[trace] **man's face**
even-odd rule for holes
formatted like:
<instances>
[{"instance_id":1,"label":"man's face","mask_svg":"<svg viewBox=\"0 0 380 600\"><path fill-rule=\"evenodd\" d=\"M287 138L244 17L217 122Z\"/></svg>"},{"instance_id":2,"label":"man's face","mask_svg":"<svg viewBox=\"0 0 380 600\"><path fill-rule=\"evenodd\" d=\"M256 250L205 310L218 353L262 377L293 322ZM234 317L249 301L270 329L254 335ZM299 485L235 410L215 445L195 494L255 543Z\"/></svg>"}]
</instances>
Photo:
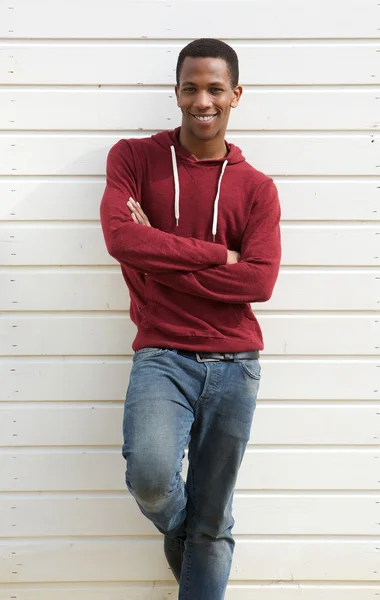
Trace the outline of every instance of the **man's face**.
<instances>
[{"instance_id":1,"label":"man's face","mask_svg":"<svg viewBox=\"0 0 380 600\"><path fill-rule=\"evenodd\" d=\"M224 59L218 58L198 58L186 57L181 70L179 85L175 88L178 105L182 112L182 128L189 134L200 140L207 141L214 139L218 135L224 139L225 132L227 127L231 107L237 107L242 91L241 85L232 89L230 71Z\"/></svg>"}]
</instances>

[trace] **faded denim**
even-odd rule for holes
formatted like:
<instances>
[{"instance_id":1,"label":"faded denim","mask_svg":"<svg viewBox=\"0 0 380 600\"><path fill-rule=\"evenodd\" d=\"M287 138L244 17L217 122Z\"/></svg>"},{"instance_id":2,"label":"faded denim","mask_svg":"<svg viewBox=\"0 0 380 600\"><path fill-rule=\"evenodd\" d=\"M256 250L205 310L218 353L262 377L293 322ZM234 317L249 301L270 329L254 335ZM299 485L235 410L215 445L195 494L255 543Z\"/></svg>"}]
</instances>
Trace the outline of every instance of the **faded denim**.
<instances>
[{"instance_id":1,"label":"faded denim","mask_svg":"<svg viewBox=\"0 0 380 600\"><path fill-rule=\"evenodd\" d=\"M181 355L174 349L145 348L135 353L125 404L123 427L124 440L123 455L127 460L126 483L144 515L151 520L159 531L170 537L187 536L180 582L179 600L223 600L230 571L234 547L232 505L234 489L238 472L250 434L260 377L260 365L258 360L199 362L194 358ZM187 443L189 463L186 484L181 477L182 463Z\"/></svg>"}]
</instances>

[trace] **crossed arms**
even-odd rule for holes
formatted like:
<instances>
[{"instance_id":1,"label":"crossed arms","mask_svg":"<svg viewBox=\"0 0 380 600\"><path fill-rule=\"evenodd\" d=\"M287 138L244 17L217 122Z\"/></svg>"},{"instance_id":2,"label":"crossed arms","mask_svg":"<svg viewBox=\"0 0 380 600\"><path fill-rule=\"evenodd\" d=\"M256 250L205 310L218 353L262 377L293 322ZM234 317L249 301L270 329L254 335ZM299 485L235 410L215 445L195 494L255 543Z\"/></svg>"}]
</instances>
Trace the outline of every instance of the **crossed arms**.
<instances>
[{"instance_id":1,"label":"crossed arms","mask_svg":"<svg viewBox=\"0 0 380 600\"><path fill-rule=\"evenodd\" d=\"M279 220L280 209L276 187L272 180L267 180L257 188L250 216L243 236L240 253L229 251L221 244L168 234L152 227L139 205L131 200L139 195L136 173L137 168L132 151L129 147L130 156L126 156L125 148L120 152L119 143L111 149L107 164L107 184L101 207L101 218L106 244L109 252L116 260L145 273L147 277L178 291L216 301L228 303L263 302L270 298L278 275L281 253Z\"/></svg>"}]
</instances>

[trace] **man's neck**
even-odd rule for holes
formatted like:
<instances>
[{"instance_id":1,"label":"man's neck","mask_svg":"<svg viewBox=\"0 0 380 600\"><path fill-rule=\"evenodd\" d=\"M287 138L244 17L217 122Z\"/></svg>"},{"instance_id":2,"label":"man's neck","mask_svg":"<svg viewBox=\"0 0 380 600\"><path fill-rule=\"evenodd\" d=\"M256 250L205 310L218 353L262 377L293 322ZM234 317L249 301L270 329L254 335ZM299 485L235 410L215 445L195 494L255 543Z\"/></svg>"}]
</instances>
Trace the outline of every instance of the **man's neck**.
<instances>
[{"instance_id":1,"label":"man's neck","mask_svg":"<svg viewBox=\"0 0 380 600\"><path fill-rule=\"evenodd\" d=\"M181 128L179 138L180 145L186 149L190 153L199 161L206 160L220 159L226 156L227 152L227 148L225 143L224 138L218 138L208 141L203 141L196 138Z\"/></svg>"}]
</instances>

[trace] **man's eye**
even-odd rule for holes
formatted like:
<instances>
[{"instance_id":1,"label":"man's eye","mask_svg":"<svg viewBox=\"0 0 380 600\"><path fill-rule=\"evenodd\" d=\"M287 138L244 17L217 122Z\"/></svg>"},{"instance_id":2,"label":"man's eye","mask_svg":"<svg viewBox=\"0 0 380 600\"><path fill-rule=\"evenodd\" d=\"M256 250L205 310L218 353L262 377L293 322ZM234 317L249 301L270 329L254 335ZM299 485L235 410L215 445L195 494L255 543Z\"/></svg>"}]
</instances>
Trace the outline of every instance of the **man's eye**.
<instances>
[{"instance_id":1,"label":"man's eye","mask_svg":"<svg viewBox=\"0 0 380 600\"><path fill-rule=\"evenodd\" d=\"M193 92L194 90L194 88L192 88L186 87L188 88L183 88L182 91L187 92Z\"/></svg>"},{"instance_id":2,"label":"man's eye","mask_svg":"<svg viewBox=\"0 0 380 600\"><path fill-rule=\"evenodd\" d=\"M217 93L221 93L223 90L219 88L212 88L211 91L213 94Z\"/></svg>"}]
</instances>

